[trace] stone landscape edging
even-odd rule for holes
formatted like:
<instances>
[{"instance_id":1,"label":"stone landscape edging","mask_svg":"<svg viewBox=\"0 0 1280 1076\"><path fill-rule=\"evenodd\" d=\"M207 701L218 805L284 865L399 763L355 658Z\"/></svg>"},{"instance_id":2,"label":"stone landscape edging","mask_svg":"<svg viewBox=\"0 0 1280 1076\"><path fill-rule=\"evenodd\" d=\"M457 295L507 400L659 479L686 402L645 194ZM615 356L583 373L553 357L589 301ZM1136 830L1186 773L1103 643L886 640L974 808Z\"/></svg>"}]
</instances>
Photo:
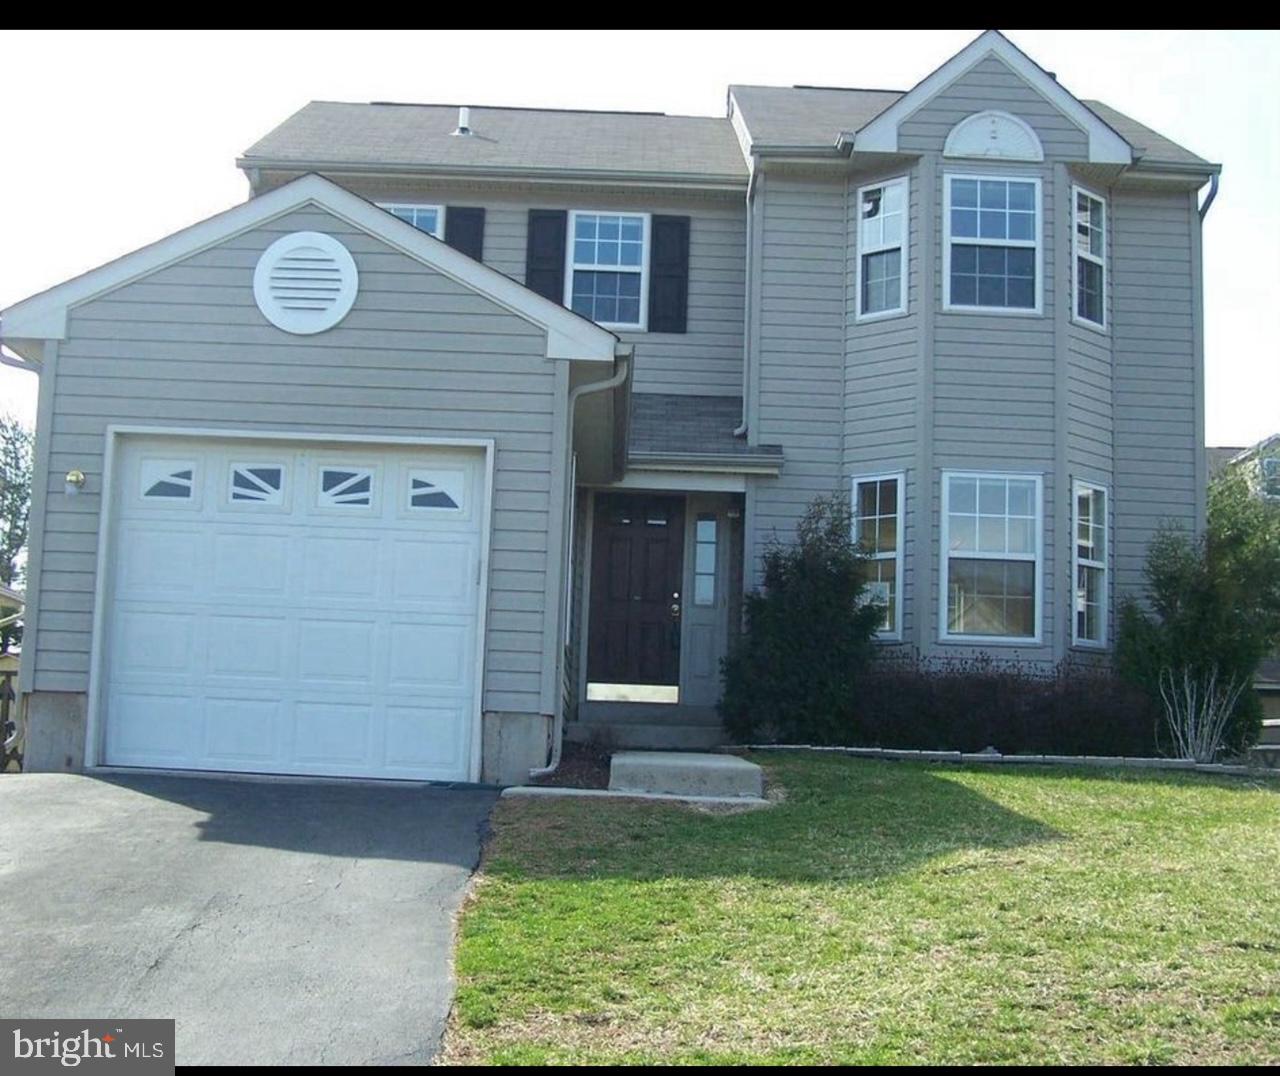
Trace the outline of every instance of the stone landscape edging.
<instances>
[{"instance_id":1,"label":"stone landscape edging","mask_svg":"<svg viewBox=\"0 0 1280 1076\"><path fill-rule=\"evenodd\" d=\"M1016 764L1171 770L1238 776L1256 776L1280 778L1280 769L1239 764L1199 763L1190 760L1142 757L1067 755L1004 754L998 752L973 752L871 748L793 744L750 744L721 748L725 752L760 751L806 751L835 753L864 758L924 762L974 763L987 765Z\"/></svg>"}]
</instances>

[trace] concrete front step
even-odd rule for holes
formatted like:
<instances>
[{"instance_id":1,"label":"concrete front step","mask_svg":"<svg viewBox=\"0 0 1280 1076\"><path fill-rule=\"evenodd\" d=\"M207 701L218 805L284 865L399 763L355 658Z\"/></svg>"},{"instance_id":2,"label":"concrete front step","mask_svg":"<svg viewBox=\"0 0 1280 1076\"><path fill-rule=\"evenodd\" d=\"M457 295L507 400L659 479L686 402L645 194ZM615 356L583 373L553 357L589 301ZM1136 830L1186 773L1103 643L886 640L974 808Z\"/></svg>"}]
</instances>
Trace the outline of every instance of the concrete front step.
<instances>
[{"instance_id":1,"label":"concrete front step","mask_svg":"<svg viewBox=\"0 0 1280 1076\"><path fill-rule=\"evenodd\" d=\"M612 748L666 750L706 750L727 743L727 738L721 726L652 724L635 722L618 723L578 721L568 723L565 728L566 739L573 743L587 743L596 742Z\"/></svg>"},{"instance_id":2,"label":"concrete front step","mask_svg":"<svg viewBox=\"0 0 1280 1076\"><path fill-rule=\"evenodd\" d=\"M653 751L623 751L612 755L609 788L614 791L667 794L690 796L762 798L764 789L763 772L759 766L734 755Z\"/></svg>"}]
</instances>

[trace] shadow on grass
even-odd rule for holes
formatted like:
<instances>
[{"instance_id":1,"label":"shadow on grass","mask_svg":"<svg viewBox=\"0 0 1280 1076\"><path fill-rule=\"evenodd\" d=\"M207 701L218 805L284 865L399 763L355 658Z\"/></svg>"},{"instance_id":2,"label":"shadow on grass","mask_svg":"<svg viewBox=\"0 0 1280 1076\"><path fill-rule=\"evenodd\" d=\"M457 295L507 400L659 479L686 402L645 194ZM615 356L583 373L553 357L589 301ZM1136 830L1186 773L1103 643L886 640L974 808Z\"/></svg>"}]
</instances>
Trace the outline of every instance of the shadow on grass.
<instances>
[{"instance_id":1,"label":"shadow on grass","mask_svg":"<svg viewBox=\"0 0 1280 1076\"><path fill-rule=\"evenodd\" d=\"M563 879L617 877L640 880L748 877L802 883L871 881L911 870L937 857L964 850L1005 851L1062 838L1056 829L1007 808L976 791L921 767L855 762L841 756L809 755L800 757L767 757L771 780L785 789L785 800L771 809L732 814L711 814L682 807L607 801L522 800L498 826L485 871L492 876Z\"/></svg>"}]
</instances>

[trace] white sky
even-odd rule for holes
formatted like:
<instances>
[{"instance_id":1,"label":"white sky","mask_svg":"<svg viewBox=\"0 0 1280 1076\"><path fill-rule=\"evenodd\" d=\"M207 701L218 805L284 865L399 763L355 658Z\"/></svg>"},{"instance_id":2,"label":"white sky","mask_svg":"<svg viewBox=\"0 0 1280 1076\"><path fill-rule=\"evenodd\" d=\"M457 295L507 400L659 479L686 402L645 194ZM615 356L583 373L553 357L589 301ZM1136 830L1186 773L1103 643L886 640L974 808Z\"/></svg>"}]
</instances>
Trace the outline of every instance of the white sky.
<instances>
[{"instance_id":1,"label":"white sky","mask_svg":"<svg viewBox=\"0 0 1280 1076\"><path fill-rule=\"evenodd\" d=\"M381 100L641 110L722 116L729 82L909 88L977 35L977 31L463 32L4 32L0 109L4 152L0 175L0 308L244 200L248 192L234 157L309 99ZM1052 31L1009 31L1009 36L1077 96L1103 100L1225 168L1221 188L1205 231L1207 443L1248 445L1280 429L1280 31ZM35 376L0 366L0 407L34 420Z\"/></svg>"}]
</instances>

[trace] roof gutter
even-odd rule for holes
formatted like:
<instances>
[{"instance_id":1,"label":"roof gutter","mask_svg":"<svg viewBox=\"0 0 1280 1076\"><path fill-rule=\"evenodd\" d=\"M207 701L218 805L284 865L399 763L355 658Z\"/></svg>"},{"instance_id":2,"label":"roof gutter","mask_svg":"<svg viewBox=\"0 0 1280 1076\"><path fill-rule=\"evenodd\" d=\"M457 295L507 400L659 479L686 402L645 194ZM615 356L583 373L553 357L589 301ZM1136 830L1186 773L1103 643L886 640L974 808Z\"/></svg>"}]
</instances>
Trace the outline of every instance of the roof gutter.
<instances>
[{"instance_id":1,"label":"roof gutter","mask_svg":"<svg viewBox=\"0 0 1280 1076\"><path fill-rule=\"evenodd\" d=\"M582 396L613 390L624 384L629 376L633 349L631 345L619 345L616 351L616 371L609 379L580 385L570 391L568 398L567 419L569 434L567 452L572 457L572 435L577 402ZM531 769L528 775L529 781L552 775L561 763L564 721L563 690L557 690L553 724L551 758L546 766ZM572 491L565 499L565 513L572 511L575 498ZM562 598L561 615L567 617L569 613L566 600ZM569 529L566 525L561 531L567 536ZM568 588L562 587L561 591L564 595Z\"/></svg>"},{"instance_id":2,"label":"roof gutter","mask_svg":"<svg viewBox=\"0 0 1280 1076\"><path fill-rule=\"evenodd\" d=\"M236 160L236 166L247 173L269 170L303 173L314 172L332 175L400 175L474 179L506 179L525 182L586 183L612 183L632 186L667 185L714 191L742 191L749 182L747 175L564 169L548 168L473 166L455 166L401 162L361 162L332 160L241 157Z\"/></svg>"},{"instance_id":3,"label":"roof gutter","mask_svg":"<svg viewBox=\"0 0 1280 1076\"><path fill-rule=\"evenodd\" d=\"M782 453L756 453L748 454L726 453L708 453L698 454L651 452L631 452L628 457L628 465L648 471L666 470L670 471L744 474L776 476L781 473L784 461Z\"/></svg>"}]
</instances>

